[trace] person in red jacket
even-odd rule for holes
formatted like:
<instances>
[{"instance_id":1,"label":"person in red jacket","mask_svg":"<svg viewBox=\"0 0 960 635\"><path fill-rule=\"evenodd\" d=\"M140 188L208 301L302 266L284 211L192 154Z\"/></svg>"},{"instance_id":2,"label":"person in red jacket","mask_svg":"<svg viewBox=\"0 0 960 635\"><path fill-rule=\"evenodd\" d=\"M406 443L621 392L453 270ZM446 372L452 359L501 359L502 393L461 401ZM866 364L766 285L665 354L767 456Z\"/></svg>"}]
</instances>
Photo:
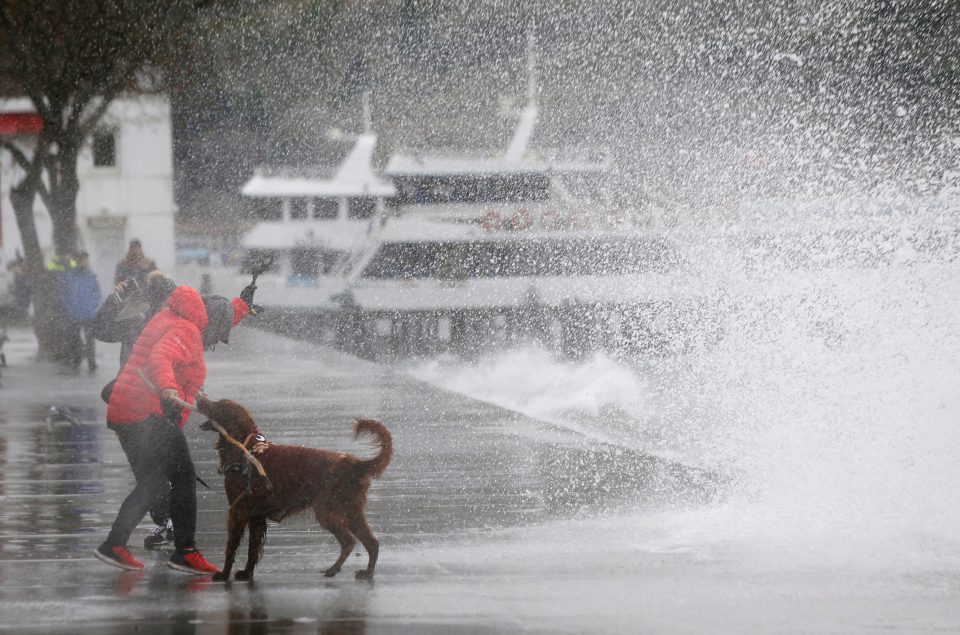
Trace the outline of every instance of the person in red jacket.
<instances>
[{"instance_id":1,"label":"person in red jacket","mask_svg":"<svg viewBox=\"0 0 960 635\"><path fill-rule=\"evenodd\" d=\"M213 350L218 342L228 343L230 330L250 313L255 286L251 284L242 291L239 298L234 298L232 302L219 295L202 295L208 318L208 325L204 332L204 350ZM150 550L169 544L176 544L174 526L169 511L171 494L169 485L160 492L157 500L151 506L149 512L155 524L144 539L144 548Z\"/></svg>"},{"instance_id":2,"label":"person in red jacket","mask_svg":"<svg viewBox=\"0 0 960 635\"><path fill-rule=\"evenodd\" d=\"M195 471L182 429L190 413L174 405L173 396L192 404L207 377L203 351L229 339L229 329L249 313L249 305L238 297L232 302L219 297L203 299L193 287L179 286L169 297L166 308L155 315L143 330L117 380L109 400L107 414L108 427L116 432L136 478L136 486L123 502L107 538L95 551L95 556L111 565L130 570L143 569L143 564L132 555L126 545L130 536L162 489L170 486L170 513L176 530L174 537L176 550L168 563L171 568L197 574L215 573L219 570L204 558L195 547L196 511ZM159 394L139 376L141 371L159 390Z\"/></svg>"}]
</instances>

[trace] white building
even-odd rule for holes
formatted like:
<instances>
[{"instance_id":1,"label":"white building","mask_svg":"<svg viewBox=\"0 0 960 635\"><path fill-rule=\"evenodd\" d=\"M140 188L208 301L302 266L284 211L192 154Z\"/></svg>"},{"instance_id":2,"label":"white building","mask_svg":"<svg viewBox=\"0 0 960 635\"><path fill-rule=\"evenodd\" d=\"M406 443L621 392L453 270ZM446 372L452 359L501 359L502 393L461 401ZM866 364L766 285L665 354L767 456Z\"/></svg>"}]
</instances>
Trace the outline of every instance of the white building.
<instances>
[{"instance_id":1,"label":"white building","mask_svg":"<svg viewBox=\"0 0 960 635\"><path fill-rule=\"evenodd\" d=\"M125 253L130 239L139 238L147 256L155 260L161 270L172 271L175 260L172 136L169 101L165 96L143 95L114 100L94 134L85 144L78 161L79 192L77 202L78 248L88 252L104 292L112 286L115 266ZM23 172L8 150L0 150L0 303L8 303L11 280L5 265L19 252L23 253L21 237L10 198L10 188L22 179ZM29 153L40 123L29 99L0 99L0 135L19 143ZM39 240L47 262L53 257L52 224L48 213L38 196L34 209Z\"/></svg>"}]
</instances>

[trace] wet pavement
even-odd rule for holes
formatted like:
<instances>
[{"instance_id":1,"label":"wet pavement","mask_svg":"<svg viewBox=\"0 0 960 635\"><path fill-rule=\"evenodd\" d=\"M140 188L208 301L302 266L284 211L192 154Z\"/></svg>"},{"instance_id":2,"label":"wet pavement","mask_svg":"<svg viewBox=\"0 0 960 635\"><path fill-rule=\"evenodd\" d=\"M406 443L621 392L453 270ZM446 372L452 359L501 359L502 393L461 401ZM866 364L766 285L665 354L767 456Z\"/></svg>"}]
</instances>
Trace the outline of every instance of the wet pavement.
<instances>
[{"instance_id":1,"label":"wet pavement","mask_svg":"<svg viewBox=\"0 0 960 635\"><path fill-rule=\"evenodd\" d=\"M609 608L599 609L599 622L573 600L609 572L584 572L546 580L543 571L563 569L556 554L521 553L529 568L497 544L520 530L520 542L576 517L586 517L620 504L636 510L681 497L710 497L714 485L712 476L624 449L587 441L578 434L417 382L386 367L246 327L236 330L230 345L208 354L208 394L245 403L270 441L362 453L368 449L352 440L352 420L358 416L381 419L394 434L394 459L383 477L371 486L368 519L382 545L375 583L356 582L352 573L367 563L362 548L336 579L321 577L338 552L335 540L305 516L268 528L267 544L253 584L215 584L208 578L181 575L161 565L170 552L146 552L140 547L149 520L135 533L130 547L147 565L145 572L119 572L90 555L106 534L122 499L132 487L132 476L115 435L105 428L100 388L116 372L116 346L101 347L99 373L73 373L31 358L36 347L28 330L12 329L0 391L0 630L48 632L148 632L247 633L271 631L340 633L630 630L628 620L610 619ZM222 492L199 489L198 547L215 563L222 562L226 501ZM186 429L198 474L216 489L221 487L211 434L199 431L194 418ZM528 602L544 603L544 610L515 612L512 607ZM77 422L50 411L56 406ZM242 566L246 549L242 545L237 566Z\"/></svg>"}]
</instances>

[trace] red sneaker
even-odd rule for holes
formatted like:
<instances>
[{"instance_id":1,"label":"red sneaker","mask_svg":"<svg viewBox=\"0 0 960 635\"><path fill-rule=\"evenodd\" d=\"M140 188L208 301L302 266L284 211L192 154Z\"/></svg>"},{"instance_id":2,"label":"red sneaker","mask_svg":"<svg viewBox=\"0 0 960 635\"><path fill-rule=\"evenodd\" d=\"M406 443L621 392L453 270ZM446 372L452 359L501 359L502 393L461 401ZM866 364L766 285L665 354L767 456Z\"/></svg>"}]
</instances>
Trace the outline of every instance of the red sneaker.
<instances>
[{"instance_id":1,"label":"red sneaker","mask_svg":"<svg viewBox=\"0 0 960 635\"><path fill-rule=\"evenodd\" d=\"M180 571L197 575L201 575L214 574L220 571L217 567L206 560L198 550L194 549L182 553L176 552L166 564L171 568Z\"/></svg>"},{"instance_id":2,"label":"red sneaker","mask_svg":"<svg viewBox=\"0 0 960 635\"><path fill-rule=\"evenodd\" d=\"M110 546L104 543L94 551L94 556L106 563L119 568L134 571L145 569L143 563L136 559L125 546Z\"/></svg>"}]
</instances>

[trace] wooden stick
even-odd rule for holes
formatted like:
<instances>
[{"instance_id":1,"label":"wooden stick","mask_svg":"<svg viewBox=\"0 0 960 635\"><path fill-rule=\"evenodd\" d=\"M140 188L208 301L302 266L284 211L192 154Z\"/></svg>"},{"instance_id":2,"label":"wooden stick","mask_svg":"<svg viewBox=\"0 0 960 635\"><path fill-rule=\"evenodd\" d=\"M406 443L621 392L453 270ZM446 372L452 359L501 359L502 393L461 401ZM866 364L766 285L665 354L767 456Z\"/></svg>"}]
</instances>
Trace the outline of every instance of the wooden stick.
<instances>
[{"instance_id":1,"label":"wooden stick","mask_svg":"<svg viewBox=\"0 0 960 635\"><path fill-rule=\"evenodd\" d=\"M227 441L240 449L244 454L249 462L255 467L257 471L262 477L267 478L265 470L259 460L254 457L245 446L230 435L227 432L222 426L213 419L209 419L210 423Z\"/></svg>"},{"instance_id":2,"label":"wooden stick","mask_svg":"<svg viewBox=\"0 0 960 635\"><path fill-rule=\"evenodd\" d=\"M208 418L211 424L228 442L236 446L242 451L246 458L256 469L259 474L266 479L267 477L265 470L259 460L254 457L244 445L232 437L221 425L211 418ZM145 375L141 369L137 369L137 372L146 385L160 395L161 390ZM199 412L198 407L176 397L172 400L194 412Z\"/></svg>"},{"instance_id":3,"label":"wooden stick","mask_svg":"<svg viewBox=\"0 0 960 635\"><path fill-rule=\"evenodd\" d=\"M159 395L161 394L161 389L149 379L141 369L137 369L137 372L146 385ZM198 408L193 404L191 404L181 399L177 396L173 396L171 400L183 407L194 412L199 412Z\"/></svg>"}]
</instances>

